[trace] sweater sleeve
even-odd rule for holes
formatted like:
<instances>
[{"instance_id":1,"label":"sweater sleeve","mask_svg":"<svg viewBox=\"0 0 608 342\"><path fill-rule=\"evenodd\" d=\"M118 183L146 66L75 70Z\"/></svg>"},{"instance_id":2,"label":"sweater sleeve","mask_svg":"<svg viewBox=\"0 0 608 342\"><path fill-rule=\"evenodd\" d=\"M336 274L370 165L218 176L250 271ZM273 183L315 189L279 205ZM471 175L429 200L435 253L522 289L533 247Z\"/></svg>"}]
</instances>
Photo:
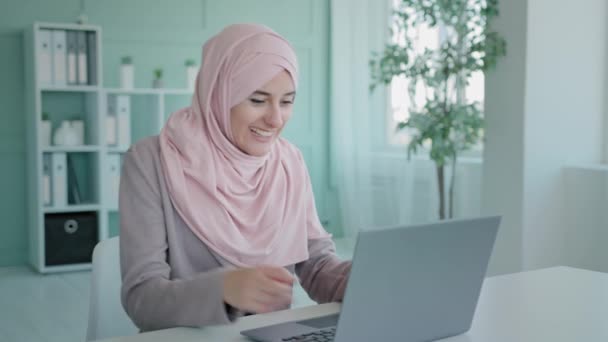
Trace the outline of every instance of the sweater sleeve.
<instances>
[{"instance_id":1,"label":"sweater sleeve","mask_svg":"<svg viewBox=\"0 0 608 342\"><path fill-rule=\"evenodd\" d=\"M297 264L295 269L301 284L304 289L312 299L318 303L325 303L329 302L342 301L346 288L347 281L350 274L351 265L351 261L344 261L339 259L335 253L335 245L331 238L309 239L309 258Z\"/></svg>"},{"instance_id":2,"label":"sweater sleeve","mask_svg":"<svg viewBox=\"0 0 608 342\"><path fill-rule=\"evenodd\" d=\"M155 330L180 326L190 326L197 327L229 323L237 317L233 310L223 302L223 274L228 270L220 268L196 274L186 279L171 279L171 266L167 260L168 246L164 212L160 192L160 172L155 165L153 152L144 147L138 150L138 145L134 145L124 157L121 179L119 200L120 214L120 259L122 279L121 298L123 307L134 323L143 331Z\"/></svg>"}]
</instances>

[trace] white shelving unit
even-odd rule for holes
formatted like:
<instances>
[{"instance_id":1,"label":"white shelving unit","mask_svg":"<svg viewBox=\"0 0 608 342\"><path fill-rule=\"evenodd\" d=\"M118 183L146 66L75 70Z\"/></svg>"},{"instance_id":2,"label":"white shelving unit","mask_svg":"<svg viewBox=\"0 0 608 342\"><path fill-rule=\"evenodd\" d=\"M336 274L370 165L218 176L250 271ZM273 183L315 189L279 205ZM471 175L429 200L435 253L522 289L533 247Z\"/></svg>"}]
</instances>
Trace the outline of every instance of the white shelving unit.
<instances>
[{"instance_id":1,"label":"white shelving unit","mask_svg":"<svg viewBox=\"0 0 608 342\"><path fill-rule=\"evenodd\" d=\"M116 234L110 230L111 223L117 224L117 198L111 198L106 190L111 184L108 168L117 166L109 162L117 153L121 157L128 149L130 143L149 135L158 134L169 114L180 107L189 105L192 91L184 89L127 89L103 87L102 51L102 31L100 26L69 24L46 23L37 22L25 32L26 75L27 159L29 252L29 263L41 273L83 270L91 267L90 256L92 249L89 242L80 245L77 240L67 241L72 237L65 228L66 239L65 243L55 235L64 227L56 227L57 220L82 215L95 219L95 243ZM58 30L84 32L95 35L96 44L94 57L96 78L95 84L50 85L42 83L38 63L41 30ZM44 162L55 153L63 153L72 158L75 169L73 179L77 179L82 194L80 203L69 203L65 205L45 205L44 194ZM131 103L130 124L131 142L118 146L106 145L106 118L109 101L120 95L128 95ZM75 112L80 114L76 117L85 123L85 145L75 146L48 146L41 141L43 112L49 112L54 132L61 121L73 118ZM49 252L56 247L78 250L85 247L89 257L87 261L50 262ZM51 227L51 222L55 222L55 227Z\"/></svg>"}]
</instances>

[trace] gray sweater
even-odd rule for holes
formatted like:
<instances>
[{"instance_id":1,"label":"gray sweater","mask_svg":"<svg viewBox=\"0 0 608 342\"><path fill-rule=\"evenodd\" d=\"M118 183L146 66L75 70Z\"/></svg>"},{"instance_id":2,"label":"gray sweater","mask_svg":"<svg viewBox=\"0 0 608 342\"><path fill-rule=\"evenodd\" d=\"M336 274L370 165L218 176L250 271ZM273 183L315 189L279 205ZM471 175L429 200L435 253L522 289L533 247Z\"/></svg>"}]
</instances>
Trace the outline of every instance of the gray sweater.
<instances>
[{"instance_id":1,"label":"gray sweater","mask_svg":"<svg viewBox=\"0 0 608 342\"><path fill-rule=\"evenodd\" d=\"M192 233L176 211L171 202L160 161L160 149L158 135L143 140L133 145L124 157L120 188L120 257L122 280L122 304L134 323L143 331L147 331L182 326L198 327L230 323L243 314L223 302L223 273L235 268L212 251ZM312 299L319 303L342 301L351 263L337 258L333 241L328 239L308 240L309 259L285 268L297 275L302 286Z\"/></svg>"}]
</instances>

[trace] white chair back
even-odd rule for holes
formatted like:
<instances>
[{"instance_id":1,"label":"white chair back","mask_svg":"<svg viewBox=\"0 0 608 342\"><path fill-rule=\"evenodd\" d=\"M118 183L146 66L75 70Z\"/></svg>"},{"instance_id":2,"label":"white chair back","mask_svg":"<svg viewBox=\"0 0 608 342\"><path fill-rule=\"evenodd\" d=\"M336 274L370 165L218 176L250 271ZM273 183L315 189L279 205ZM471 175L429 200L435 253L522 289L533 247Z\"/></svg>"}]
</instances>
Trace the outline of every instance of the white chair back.
<instances>
[{"instance_id":1,"label":"white chair back","mask_svg":"<svg viewBox=\"0 0 608 342\"><path fill-rule=\"evenodd\" d=\"M138 330L124 310L121 303L121 280L119 254L119 237L114 237L100 242L96 245L93 254L90 296L89 319L87 333L87 341L90 341L120 336L132 335L138 333Z\"/></svg>"}]
</instances>

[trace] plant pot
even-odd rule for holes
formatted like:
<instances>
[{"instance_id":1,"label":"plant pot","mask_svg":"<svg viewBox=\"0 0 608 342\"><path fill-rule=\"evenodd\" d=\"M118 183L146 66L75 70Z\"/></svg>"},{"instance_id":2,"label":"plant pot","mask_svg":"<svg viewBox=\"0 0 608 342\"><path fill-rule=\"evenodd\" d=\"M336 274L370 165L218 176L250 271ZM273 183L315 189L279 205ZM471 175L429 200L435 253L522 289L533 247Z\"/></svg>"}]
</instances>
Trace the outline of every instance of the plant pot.
<instances>
[{"instance_id":1,"label":"plant pot","mask_svg":"<svg viewBox=\"0 0 608 342\"><path fill-rule=\"evenodd\" d=\"M126 89L133 89L134 87L134 66L131 64L122 64L120 68L120 84L121 88Z\"/></svg>"},{"instance_id":2,"label":"plant pot","mask_svg":"<svg viewBox=\"0 0 608 342\"><path fill-rule=\"evenodd\" d=\"M152 87L155 88L162 88L163 86L163 80L161 79L154 79L152 83Z\"/></svg>"},{"instance_id":3,"label":"plant pot","mask_svg":"<svg viewBox=\"0 0 608 342\"><path fill-rule=\"evenodd\" d=\"M196 80L198 73L198 68L195 66L188 66L186 68L187 84L187 88L192 91L194 91L195 87Z\"/></svg>"}]
</instances>

